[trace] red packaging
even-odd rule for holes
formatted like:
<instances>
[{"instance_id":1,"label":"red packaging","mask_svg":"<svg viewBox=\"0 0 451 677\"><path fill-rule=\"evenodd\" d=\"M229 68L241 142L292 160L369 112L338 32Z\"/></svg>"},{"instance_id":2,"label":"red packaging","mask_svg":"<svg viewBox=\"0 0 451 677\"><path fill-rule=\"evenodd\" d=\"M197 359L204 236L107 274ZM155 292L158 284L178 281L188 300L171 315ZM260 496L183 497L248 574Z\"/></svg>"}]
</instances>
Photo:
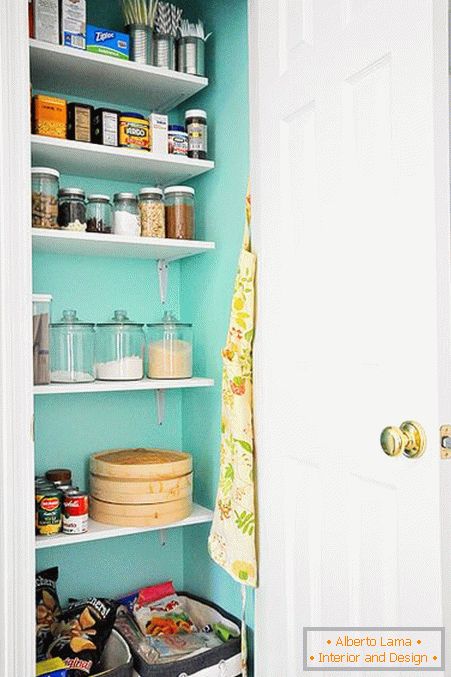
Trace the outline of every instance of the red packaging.
<instances>
[{"instance_id":1,"label":"red packaging","mask_svg":"<svg viewBox=\"0 0 451 677\"><path fill-rule=\"evenodd\" d=\"M89 503L88 494L83 492L71 491L64 495L63 506L63 532L69 534L81 534L88 531L88 523Z\"/></svg>"}]
</instances>

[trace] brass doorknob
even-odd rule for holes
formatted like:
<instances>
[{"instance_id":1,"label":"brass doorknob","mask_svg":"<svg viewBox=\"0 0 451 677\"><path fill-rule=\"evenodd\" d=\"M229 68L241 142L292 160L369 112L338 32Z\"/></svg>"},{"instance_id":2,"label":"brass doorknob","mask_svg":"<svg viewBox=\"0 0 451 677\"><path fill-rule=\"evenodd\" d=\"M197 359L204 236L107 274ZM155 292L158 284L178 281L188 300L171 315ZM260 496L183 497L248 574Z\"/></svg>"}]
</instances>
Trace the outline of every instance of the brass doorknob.
<instances>
[{"instance_id":1,"label":"brass doorknob","mask_svg":"<svg viewBox=\"0 0 451 677\"><path fill-rule=\"evenodd\" d=\"M421 425L413 421L407 421L402 423L400 427L391 426L384 429L381 434L380 440L383 451L389 456L398 456L402 454L409 458L417 458L423 455L426 448L426 435Z\"/></svg>"}]
</instances>

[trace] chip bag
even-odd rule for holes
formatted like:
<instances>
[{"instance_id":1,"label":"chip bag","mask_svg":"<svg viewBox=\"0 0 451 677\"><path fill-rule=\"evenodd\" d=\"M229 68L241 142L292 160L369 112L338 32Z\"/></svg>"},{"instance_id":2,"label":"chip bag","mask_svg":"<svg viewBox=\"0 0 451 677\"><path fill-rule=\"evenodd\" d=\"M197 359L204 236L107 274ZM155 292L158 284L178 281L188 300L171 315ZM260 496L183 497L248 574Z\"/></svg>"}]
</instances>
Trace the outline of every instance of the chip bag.
<instances>
[{"instance_id":1,"label":"chip bag","mask_svg":"<svg viewBox=\"0 0 451 677\"><path fill-rule=\"evenodd\" d=\"M58 597L57 590L58 568L54 567L36 574L36 646L37 661L43 661L47 656L47 651L50 645L54 641L56 631L61 614L61 609Z\"/></svg>"}]
</instances>

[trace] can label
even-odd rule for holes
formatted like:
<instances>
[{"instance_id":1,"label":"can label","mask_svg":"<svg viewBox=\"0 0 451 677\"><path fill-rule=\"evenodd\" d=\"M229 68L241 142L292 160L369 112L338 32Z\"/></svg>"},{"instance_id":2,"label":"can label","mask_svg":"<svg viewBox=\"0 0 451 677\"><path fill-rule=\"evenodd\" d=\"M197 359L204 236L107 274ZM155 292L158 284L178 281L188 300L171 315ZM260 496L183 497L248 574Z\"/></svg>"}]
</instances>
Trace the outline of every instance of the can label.
<instances>
[{"instance_id":1,"label":"can label","mask_svg":"<svg viewBox=\"0 0 451 677\"><path fill-rule=\"evenodd\" d=\"M61 531L62 525L62 497L61 493L54 490L47 490L43 489L36 492L36 513L35 526L37 535L52 535L57 534Z\"/></svg>"},{"instance_id":2,"label":"can label","mask_svg":"<svg viewBox=\"0 0 451 677\"><path fill-rule=\"evenodd\" d=\"M119 129L119 145L123 147L146 150L149 150L150 144L150 136L149 121L142 119L124 117L126 118L120 118Z\"/></svg>"},{"instance_id":3,"label":"can label","mask_svg":"<svg viewBox=\"0 0 451 677\"><path fill-rule=\"evenodd\" d=\"M82 492L65 495L63 507L63 532L69 534L81 534L88 531L88 495Z\"/></svg>"},{"instance_id":4,"label":"can label","mask_svg":"<svg viewBox=\"0 0 451 677\"><path fill-rule=\"evenodd\" d=\"M187 126L187 130L189 139L189 151L202 152L208 153L207 125L200 123L192 123Z\"/></svg>"},{"instance_id":5,"label":"can label","mask_svg":"<svg viewBox=\"0 0 451 677\"><path fill-rule=\"evenodd\" d=\"M168 149L170 154L186 156L188 155L188 134L181 132L169 132Z\"/></svg>"}]
</instances>

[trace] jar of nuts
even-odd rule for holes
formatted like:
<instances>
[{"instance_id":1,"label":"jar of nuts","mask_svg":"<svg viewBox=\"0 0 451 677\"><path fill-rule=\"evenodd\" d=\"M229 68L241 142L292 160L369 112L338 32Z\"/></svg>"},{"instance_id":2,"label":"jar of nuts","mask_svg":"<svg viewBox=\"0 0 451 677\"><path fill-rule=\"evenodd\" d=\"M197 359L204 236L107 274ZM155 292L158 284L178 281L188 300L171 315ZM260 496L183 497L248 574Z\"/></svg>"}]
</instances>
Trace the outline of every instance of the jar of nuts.
<instances>
[{"instance_id":1,"label":"jar of nuts","mask_svg":"<svg viewBox=\"0 0 451 677\"><path fill-rule=\"evenodd\" d=\"M43 167L33 167L31 171L32 175L32 226L37 228L54 229L58 228L57 218L58 212L58 199L59 181L60 173L55 169Z\"/></svg>"},{"instance_id":2,"label":"jar of nuts","mask_svg":"<svg viewBox=\"0 0 451 677\"><path fill-rule=\"evenodd\" d=\"M141 235L144 237L150 237L165 238L165 208L163 198L163 190L153 187L146 187L139 190L139 207L141 223Z\"/></svg>"}]
</instances>

